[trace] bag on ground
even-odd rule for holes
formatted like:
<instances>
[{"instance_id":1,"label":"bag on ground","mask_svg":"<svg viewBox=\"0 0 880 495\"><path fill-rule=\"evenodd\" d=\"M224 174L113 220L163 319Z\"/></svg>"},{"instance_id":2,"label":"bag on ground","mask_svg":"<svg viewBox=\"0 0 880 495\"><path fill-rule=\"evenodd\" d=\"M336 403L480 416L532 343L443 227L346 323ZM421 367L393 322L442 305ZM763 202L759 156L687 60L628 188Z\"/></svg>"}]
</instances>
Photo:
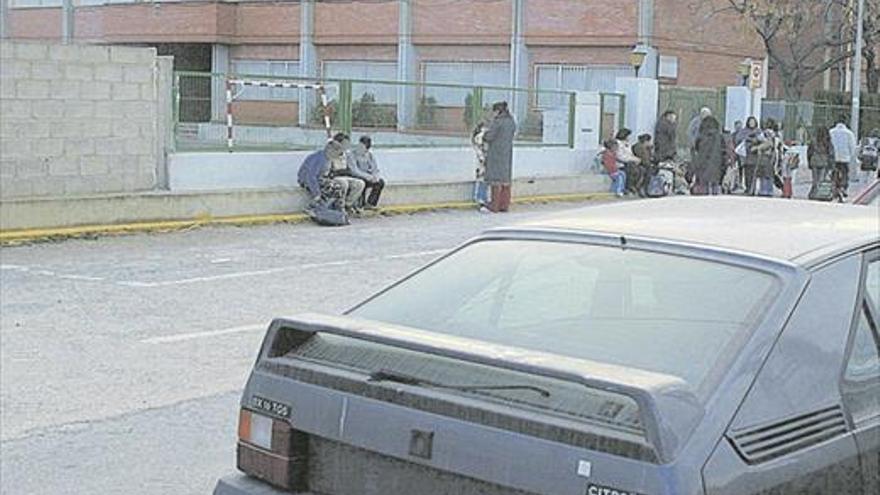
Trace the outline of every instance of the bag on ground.
<instances>
[{"instance_id":1,"label":"bag on ground","mask_svg":"<svg viewBox=\"0 0 880 495\"><path fill-rule=\"evenodd\" d=\"M828 202L832 201L833 197L833 185L831 180L826 177L817 183L817 186L814 194L811 199Z\"/></svg>"},{"instance_id":2,"label":"bag on ground","mask_svg":"<svg viewBox=\"0 0 880 495\"><path fill-rule=\"evenodd\" d=\"M344 226L349 224L349 220L347 215L343 210L330 207L330 206L323 202L319 202L308 209L308 214L312 220L319 225L324 226Z\"/></svg>"},{"instance_id":3,"label":"bag on ground","mask_svg":"<svg viewBox=\"0 0 880 495\"><path fill-rule=\"evenodd\" d=\"M665 169L661 163L659 170L649 179L646 191L646 196L654 198L667 196L672 193L674 178L674 176L672 171L666 168Z\"/></svg>"}]
</instances>

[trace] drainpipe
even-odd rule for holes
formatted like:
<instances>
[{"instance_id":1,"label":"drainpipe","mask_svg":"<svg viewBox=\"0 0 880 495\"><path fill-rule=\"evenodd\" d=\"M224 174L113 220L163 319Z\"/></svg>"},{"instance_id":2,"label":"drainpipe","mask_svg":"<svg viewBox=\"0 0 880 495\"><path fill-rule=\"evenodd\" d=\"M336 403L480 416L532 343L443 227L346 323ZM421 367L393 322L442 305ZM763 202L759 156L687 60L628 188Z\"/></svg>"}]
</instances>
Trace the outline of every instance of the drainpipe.
<instances>
[{"instance_id":1,"label":"drainpipe","mask_svg":"<svg viewBox=\"0 0 880 495\"><path fill-rule=\"evenodd\" d=\"M75 21L73 0L62 0L62 44L72 44L74 37L74 31Z\"/></svg>"},{"instance_id":2,"label":"drainpipe","mask_svg":"<svg viewBox=\"0 0 880 495\"><path fill-rule=\"evenodd\" d=\"M315 4L314 0L300 0L299 75L304 78L318 78L316 49L314 43L314 20ZM314 91L310 89L299 89L299 126L307 126L311 112L315 105L314 96Z\"/></svg>"},{"instance_id":3,"label":"drainpipe","mask_svg":"<svg viewBox=\"0 0 880 495\"><path fill-rule=\"evenodd\" d=\"M529 84L528 79L529 62L524 33L525 0L512 0L512 31L510 45L510 87L515 88L528 88ZM511 91L509 107L519 123L523 123L526 116L526 108L528 101L528 94L517 91Z\"/></svg>"},{"instance_id":4,"label":"drainpipe","mask_svg":"<svg viewBox=\"0 0 880 495\"><path fill-rule=\"evenodd\" d=\"M8 14L9 16L8 2L12 0L0 0L0 39L5 39L9 36L8 31L9 27Z\"/></svg>"}]
</instances>

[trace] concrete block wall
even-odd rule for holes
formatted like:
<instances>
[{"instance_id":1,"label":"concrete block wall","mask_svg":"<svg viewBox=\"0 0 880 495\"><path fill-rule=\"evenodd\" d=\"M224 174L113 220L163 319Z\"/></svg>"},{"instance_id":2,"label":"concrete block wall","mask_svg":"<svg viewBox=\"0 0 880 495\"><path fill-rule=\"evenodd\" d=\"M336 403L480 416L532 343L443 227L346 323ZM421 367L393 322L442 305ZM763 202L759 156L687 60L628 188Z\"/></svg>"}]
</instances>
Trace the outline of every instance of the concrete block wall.
<instances>
[{"instance_id":1,"label":"concrete block wall","mask_svg":"<svg viewBox=\"0 0 880 495\"><path fill-rule=\"evenodd\" d=\"M135 47L2 42L0 46L0 184L0 199L70 196L152 190L157 184L157 168L165 158L160 146L162 133L159 104L158 65L155 49Z\"/></svg>"}]
</instances>

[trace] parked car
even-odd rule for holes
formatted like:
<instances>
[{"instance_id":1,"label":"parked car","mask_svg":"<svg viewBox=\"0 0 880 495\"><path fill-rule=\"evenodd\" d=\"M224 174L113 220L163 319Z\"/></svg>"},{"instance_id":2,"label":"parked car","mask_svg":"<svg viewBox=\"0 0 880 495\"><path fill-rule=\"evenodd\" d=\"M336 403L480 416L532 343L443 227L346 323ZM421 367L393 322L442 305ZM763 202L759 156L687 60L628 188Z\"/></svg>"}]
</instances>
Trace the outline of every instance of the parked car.
<instances>
[{"instance_id":1,"label":"parked car","mask_svg":"<svg viewBox=\"0 0 880 495\"><path fill-rule=\"evenodd\" d=\"M625 494L880 494L880 245L876 214L862 207L735 197L711 197L622 203L588 208L519 226L490 230L339 316L309 314L274 320L268 331L241 400L237 473L219 480L214 494L279 494L305 490L322 494L525 494L596 495Z\"/></svg>"},{"instance_id":2,"label":"parked car","mask_svg":"<svg viewBox=\"0 0 880 495\"><path fill-rule=\"evenodd\" d=\"M867 205L876 206L880 205L880 179L875 179L871 184L857 195L853 200L853 204L860 205Z\"/></svg>"}]
</instances>

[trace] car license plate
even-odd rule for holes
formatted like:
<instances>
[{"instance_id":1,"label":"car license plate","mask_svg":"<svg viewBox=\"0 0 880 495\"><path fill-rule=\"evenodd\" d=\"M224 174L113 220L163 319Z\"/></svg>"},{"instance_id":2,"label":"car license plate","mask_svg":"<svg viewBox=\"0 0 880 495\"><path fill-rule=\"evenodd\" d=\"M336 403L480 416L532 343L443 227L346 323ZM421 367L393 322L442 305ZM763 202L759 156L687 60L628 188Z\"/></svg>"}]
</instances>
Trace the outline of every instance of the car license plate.
<instances>
[{"instance_id":1,"label":"car license plate","mask_svg":"<svg viewBox=\"0 0 880 495\"><path fill-rule=\"evenodd\" d=\"M250 400L250 406L256 411L264 412L277 417L286 418L290 418L291 407L285 404L275 401L257 396L252 396Z\"/></svg>"}]
</instances>

